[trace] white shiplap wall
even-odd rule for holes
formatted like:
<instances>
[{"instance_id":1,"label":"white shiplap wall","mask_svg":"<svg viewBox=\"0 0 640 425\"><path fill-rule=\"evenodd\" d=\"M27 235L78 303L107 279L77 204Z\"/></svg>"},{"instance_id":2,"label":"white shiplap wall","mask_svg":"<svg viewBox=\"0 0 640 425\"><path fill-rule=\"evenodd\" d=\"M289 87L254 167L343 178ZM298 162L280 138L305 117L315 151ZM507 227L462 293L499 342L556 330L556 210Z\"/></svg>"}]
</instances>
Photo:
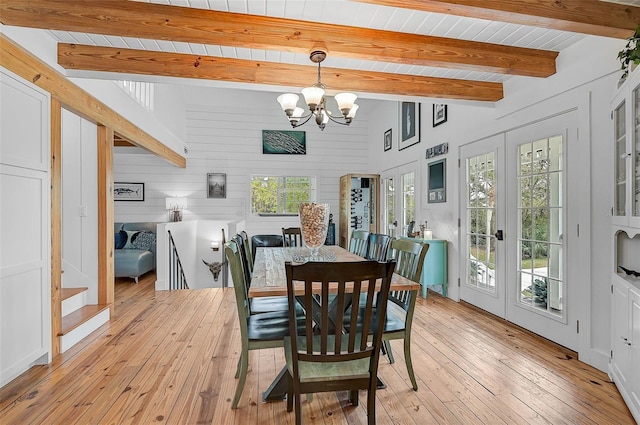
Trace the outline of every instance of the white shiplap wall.
<instances>
[{"instance_id":1,"label":"white shiplap wall","mask_svg":"<svg viewBox=\"0 0 640 425\"><path fill-rule=\"evenodd\" d=\"M337 225L339 201L339 176L349 173L368 172L368 149L369 137L367 113L373 102L362 102L357 118L350 127L329 123L323 132L310 123L298 129L306 131L307 155L262 155L262 129L285 130L290 129L288 122L275 99L278 94L261 92L207 88L185 87L182 94L186 104L186 144L189 150L186 169L177 168L150 154L130 153L139 151L131 148L117 149L114 157L116 181L145 183L145 202L116 202L116 221L165 221L167 216L164 206L166 196L183 196L188 198L188 206L183 214L183 220L238 220L246 217L248 234L279 233L282 226L297 225L298 217L259 217L250 215L249 182L251 174L280 175L309 175L317 177L319 201L329 202ZM227 173L227 199L206 199L206 173Z\"/></svg>"}]
</instances>

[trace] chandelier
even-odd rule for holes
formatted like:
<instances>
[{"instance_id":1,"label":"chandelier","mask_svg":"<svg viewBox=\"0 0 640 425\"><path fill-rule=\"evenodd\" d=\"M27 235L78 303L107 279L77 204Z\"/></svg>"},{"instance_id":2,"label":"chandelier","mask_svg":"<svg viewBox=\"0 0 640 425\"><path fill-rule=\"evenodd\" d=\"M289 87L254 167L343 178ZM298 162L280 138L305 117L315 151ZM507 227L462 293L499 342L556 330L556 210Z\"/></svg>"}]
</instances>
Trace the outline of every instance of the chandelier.
<instances>
[{"instance_id":1,"label":"chandelier","mask_svg":"<svg viewBox=\"0 0 640 425\"><path fill-rule=\"evenodd\" d=\"M326 106L325 90L326 86L321 81L321 63L326 57L326 52L320 50L316 50L310 53L310 60L318 65L318 71L317 82L311 86L301 90L309 110L308 114L303 115L305 112L303 108L296 106L300 96L292 93L281 94L277 99L288 118L293 128L301 126L306 123L313 117L321 130L324 130L326 124L330 121L343 125L349 125L355 116L358 106L355 102L357 96L352 93L339 93L334 96L342 116L335 118Z\"/></svg>"}]
</instances>

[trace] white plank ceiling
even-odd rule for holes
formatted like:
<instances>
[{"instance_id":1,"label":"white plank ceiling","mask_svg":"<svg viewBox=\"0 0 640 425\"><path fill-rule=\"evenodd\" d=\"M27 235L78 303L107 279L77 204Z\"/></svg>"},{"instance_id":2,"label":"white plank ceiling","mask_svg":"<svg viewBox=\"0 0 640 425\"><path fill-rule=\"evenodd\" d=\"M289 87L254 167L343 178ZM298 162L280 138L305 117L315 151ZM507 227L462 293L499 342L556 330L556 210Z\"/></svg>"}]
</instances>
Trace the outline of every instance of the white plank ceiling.
<instances>
[{"instance_id":1,"label":"white plank ceiling","mask_svg":"<svg viewBox=\"0 0 640 425\"><path fill-rule=\"evenodd\" d=\"M416 34L436 36L555 51L559 52L587 36L571 32L435 13L368 4L344 0L138 0L159 4L233 12L386 30ZM60 31L49 31L59 42L215 56L220 57L312 65L307 55L303 54L224 46L187 43ZM330 53L322 66L423 76L474 80L493 82L503 82L512 76L485 72L440 68L332 57ZM640 0L619 0L615 2L639 6ZM314 75L309 75L310 83L314 82Z\"/></svg>"}]
</instances>

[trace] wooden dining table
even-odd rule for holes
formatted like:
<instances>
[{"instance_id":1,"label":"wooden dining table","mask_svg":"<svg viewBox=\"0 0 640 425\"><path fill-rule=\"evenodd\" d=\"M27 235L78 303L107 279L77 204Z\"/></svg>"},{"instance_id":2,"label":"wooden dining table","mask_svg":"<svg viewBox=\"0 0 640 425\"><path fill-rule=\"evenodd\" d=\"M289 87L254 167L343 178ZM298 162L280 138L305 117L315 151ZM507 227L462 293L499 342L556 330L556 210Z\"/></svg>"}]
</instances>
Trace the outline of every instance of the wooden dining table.
<instances>
[{"instance_id":1,"label":"wooden dining table","mask_svg":"<svg viewBox=\"0 0 640 425\"><path fill-rule=\"evenodd\" d=\"M295 254L302 256L309 251L305 248L287 247L257 247L254 268L248 295L250 297L287 296L287 285L285 267L285 261L293 262ZM329 257L336 262L349 262L364 261L365 259L339 246L322 246L320 253L320 260ZM420 290L420 284L398 274L393 273L390 291L415 290Z\"/></svg>"},{"instance_id":2,"label":"wooden dining table","mask_svg":"<svg viewBox=\"0 0 640 425\"><path fill-rule=\"evenodd\" d=\"M308 249L297 247L257 247L252 278L248 293L249 297L287 296L287 283L285 267L285 262L292 262L308 254ZM268 389L263 392L263 401L282 400L286 395L291 378L285 364ZM339 246L322 246L319 260L328 259L337 262L365 261L365 259ZM416 297L421 285L394 272L390 287L390 291L414 291ZM379 379L379 387L383 385Z\"/></svg>"}]
</instances>

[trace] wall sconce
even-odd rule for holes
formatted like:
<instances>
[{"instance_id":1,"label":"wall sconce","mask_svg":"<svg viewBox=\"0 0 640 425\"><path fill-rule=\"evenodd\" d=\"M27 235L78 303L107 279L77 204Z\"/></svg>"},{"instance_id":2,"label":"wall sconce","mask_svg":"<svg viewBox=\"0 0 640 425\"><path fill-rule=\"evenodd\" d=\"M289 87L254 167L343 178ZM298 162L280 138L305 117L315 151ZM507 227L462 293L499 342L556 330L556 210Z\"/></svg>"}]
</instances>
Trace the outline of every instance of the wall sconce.
<instances>
[{"instance_id":1,"label":"wall sconce","mask_svg":"<svg viewBox=\"0 0 640 425\"><path fill-rule=\"evenodd\" d=\"M173 197L165 197L165 203L166 209L170 211L169 216L171 222L177 222L182 221L182 210L187 207L187 198Z\"/></svg>"},{"instance_id":2,"label":"wall sconce","mask_svg":"<svg viewBox=\"0 0 640 425\"><path fill-rule=\"evenodd\" d=\"M220 250L219 249L219 241L211 241L210 248L211 246L211 250L216 251Z\"/></svg>"}]
</instances>

